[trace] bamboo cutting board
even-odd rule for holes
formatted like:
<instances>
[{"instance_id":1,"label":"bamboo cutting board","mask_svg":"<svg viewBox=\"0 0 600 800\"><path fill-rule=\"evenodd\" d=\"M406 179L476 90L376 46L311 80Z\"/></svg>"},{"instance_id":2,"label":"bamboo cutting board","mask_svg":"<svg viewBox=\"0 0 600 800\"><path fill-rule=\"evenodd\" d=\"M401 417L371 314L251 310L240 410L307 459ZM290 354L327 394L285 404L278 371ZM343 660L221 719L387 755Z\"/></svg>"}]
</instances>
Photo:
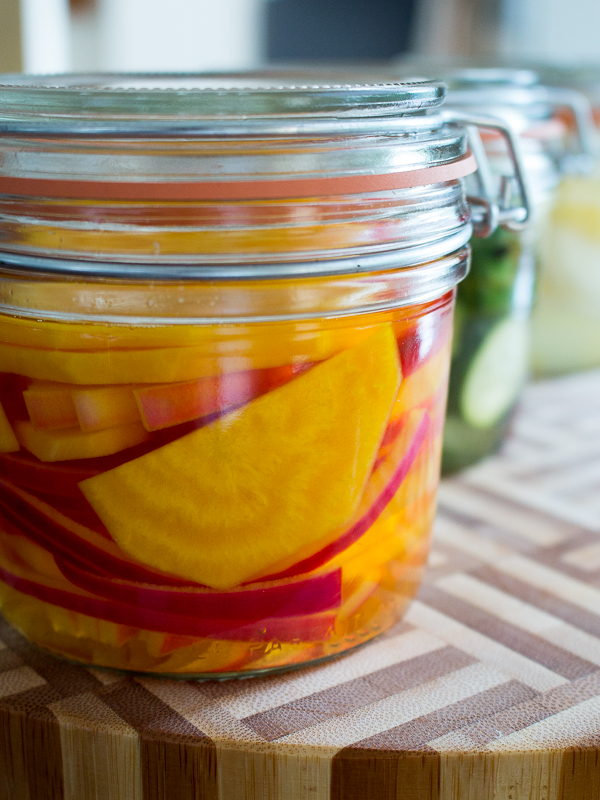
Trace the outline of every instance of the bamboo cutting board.
<instances>
[{"instance_id":1,"label":"bamboo cutting board","mask_svg":"<svg viewBox=\"0 0 600 800\"><path fill-rule=\"evenodd\" d=\"M600 793L600 371L531 386L503 454L442 485L435 540L425 585L403 621L375 642L333 663L261 680L201 684L128 677L72 666L40 651L3 623L0 633L0 800L396 800L598 800Z\"/></svg>"}]
</instances>

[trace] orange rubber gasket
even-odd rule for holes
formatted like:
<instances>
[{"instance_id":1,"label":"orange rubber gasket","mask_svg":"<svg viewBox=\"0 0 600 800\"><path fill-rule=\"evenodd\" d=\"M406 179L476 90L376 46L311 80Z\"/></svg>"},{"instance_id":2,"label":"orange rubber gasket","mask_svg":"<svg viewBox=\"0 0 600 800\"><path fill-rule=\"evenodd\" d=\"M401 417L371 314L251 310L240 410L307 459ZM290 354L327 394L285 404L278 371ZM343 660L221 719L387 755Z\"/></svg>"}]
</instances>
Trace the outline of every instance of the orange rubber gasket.
<instances>
[{"instance_id":1,"label":"orange rubber gasket","mask_svg":"<svg viewBox=\"0 0 600 800\"><path fill-rule=\"evenodd\" d=\"M476 171L477 165L474 156L469 152L459 159L450 163L426 168L381 174L327 178L293 179L270 179L254 181L118 182L96 181L78 181L0 176L0 193L19 196L95 200L135 201L238 200L278 199L356 194L386 191L421 186L458 179Z\"/></svg>"}]
</instances>

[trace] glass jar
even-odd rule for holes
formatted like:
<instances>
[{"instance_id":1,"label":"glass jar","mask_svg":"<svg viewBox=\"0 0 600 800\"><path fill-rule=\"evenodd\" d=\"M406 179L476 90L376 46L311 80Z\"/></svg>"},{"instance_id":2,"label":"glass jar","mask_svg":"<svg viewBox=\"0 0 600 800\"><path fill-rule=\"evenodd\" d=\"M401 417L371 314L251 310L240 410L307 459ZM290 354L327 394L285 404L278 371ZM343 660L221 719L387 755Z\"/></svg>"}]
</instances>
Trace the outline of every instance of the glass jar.
<instances>
[{"instance_id":1,"label":"glass jar","mask_svg":"<svg viewBox=\"0 0 600 800\"><path fill-rule=\"evenodd\" d=\"M593 167L587 174L570 174L561 182L551 214L551 222L541 250L538 298L532 318L532 367L537 376L556 375L600 366L600 160L597 141L594 148L596 157ZM579 90L584 93L592 105L596 125L600 131L600 69L592 67L582 69L553 67L541 71L546 82Z\"/></svg>"},{"instance_id":2,"label":"glass jar","mask_svg":"<svg viewBox=\"0 0 600 800\"><path fill-rule=\"evenodd\" d=\"M191 677L247 676L327 659L362 644L398 620L418 587L434 514L449 363L454 286L466 274L471 223L462 178L476 169L464 129L439 114L445 90L437 83L376 86L294 85L292 77L254 76L4 78L0 91L0 542L0 599L3 615L32 641L56 654L94 666Z\"/></svg>"},{"instance_id":3,"label":"glass jar","mask_svg":"<svg viewBox=\"0 0 600 800\"><path fill-rule=\"evenodd\" d=\"M567 109L580 123L583 140L587 131L585 111L570 93L556 92L539 85L538 75L532 71L488 68L466 68L441 72L449 87L447 102L452 109L500 118L512 127L518 137L524 172L529 186L532 205L532 224L523 229L517 220L492 232L479 228L485 237L472 240L472 269L457 293L453 350L442 466L443 472L452 472L468 466L496 451L505 437L512 414L529 373L530 322L539 242L544 239L548 213L560 175L560 160L566 157L566 128L557 117L557 110ZM492 187L489 191L506 195L505 205L510 206L512 162L505 142L492 127L484 131L482 141L492 170L485 178ZM570 158L572 163L583 157L588 141L578 141Z\"/></svg>"}]
</instances>

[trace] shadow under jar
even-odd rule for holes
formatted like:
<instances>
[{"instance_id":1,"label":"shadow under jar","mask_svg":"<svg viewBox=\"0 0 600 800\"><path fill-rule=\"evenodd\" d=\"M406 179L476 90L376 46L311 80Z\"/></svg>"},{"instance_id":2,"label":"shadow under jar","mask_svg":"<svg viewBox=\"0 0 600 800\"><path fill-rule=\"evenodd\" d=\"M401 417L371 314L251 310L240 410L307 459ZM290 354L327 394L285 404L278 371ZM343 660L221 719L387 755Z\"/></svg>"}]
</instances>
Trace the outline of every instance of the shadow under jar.
<instances>
[{"instance_id":1,"label":"shadow under jar","mask_svg":"<svg viewBox=\"0 0 600 800\"><path fill-rule=\"evenodd\" d=\"M445 90L437 83L378 86L294 86L292 77L254 76L75 76L41 79L4 76L0 92L0 601L6 619L41 647L75 661L103 667L189 677L247 676L327 659L365 642L399 620L418 587L434 515L448 374L454 286L466 274L471 226L461 178L476 168L462 128L444 121L438 111Z\"/></svg>"}]
</instances>

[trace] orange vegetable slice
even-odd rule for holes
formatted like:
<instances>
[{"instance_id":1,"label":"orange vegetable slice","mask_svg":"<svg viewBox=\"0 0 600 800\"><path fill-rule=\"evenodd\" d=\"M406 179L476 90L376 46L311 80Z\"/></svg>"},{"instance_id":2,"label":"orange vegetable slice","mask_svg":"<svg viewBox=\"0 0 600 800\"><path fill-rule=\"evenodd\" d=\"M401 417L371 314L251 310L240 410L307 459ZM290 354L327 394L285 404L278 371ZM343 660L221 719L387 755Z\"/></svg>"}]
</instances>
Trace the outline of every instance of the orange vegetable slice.
<instances>
[{"instance_id":1,"label":"orange vegetable slice","mask_svg":"<svg viewBox=\"0 0 600 800\"><path fill-rule=\"evenodd\" d=\"M287 365L282 367L229 373L203 378L189 382L136 388L133 393L145 428L149 431L155 431L237 407L244 404L266 392L282 385L300 372L304 368Z\"/></svg>"},{"instance_id":2,"label":"orange vegetable slice","mask_svg":"<svg viewBox=\"0 0 600 800\"><path fill-rule=\"evenodd\" d=\"M124 385L100 386L87 386L46 381L33 381L22 394L32 423L36 429L53 430L78 427L86 433L141 421L147 431L155 431L237 407L286 382L313 365L309 363L217 375L186 382L141 386Z\"/></svg>"},{"instance_id":3,"label":"orange vegetable slice","mask_svg":"<svg viewBox=\"0 0 600 800\"><path fill-rule=\"evenodd\" d=\"M0 453L9 453L18 451L20 446L17 438L1 404L0 407Z\"/></svg>"},{"instance_id":4,"label":"orange vegetable slice","mask_svg":"<svg viewBox=\"0 0 600 800\"><path fill-rule=\"evenodd\" d=\"M84 433L78 428L72 428L57 431L36 429L30 421L17 421L15 425L15 432L18 442L41 461L48 462L93 458L112 454L146 441L150 436L140 422L106 429L90 433Z\"/></svg>"},{"instance_id":5,"label":"orange vegetable slice","mask_svg":"<svg viewBox=\"0 0 600 800\"><path fill-rule=\"evenodd\" d=\"M361 498L383 436L401 378L396 341L388 323L363 342L318 365L288 383L207 426L125 464L82 482L79 486L121 549L144 563L215 588L230 588L269 572L271 567L300 551L303 557L322 548L353 517Z\"/></svg>"},{"instance_id":6,"label":"orange vegetable slice","mask_svg":"<svg viewBox=\"0 0 600 800\"><path fill-rule=\"evenodd\" d=\"M48 430L76 427L78 426L78 419L70 387L53 383L37 383L33 382L23 393L23 397L31 421L35 428Z\"/></svg>"},{"instance_id":7,"label":"orange vegetable slice","mask_svg":"<svg viewBox=\"0 0 600 800\"><path fill-rule=\"evenodd\" d=\"M44 350L1 343L0 348L0 372L12 373L40 380L87 385L146 383L168 383L191 379L219 372L218 358L205 356L204 348L188 347L132 350L76 351ZM244 368L246 362L240 358L233 358L231 371Z\"/></svg>"},{"instance_id":8,"label":"orange vegetable slice","mask_svg":"<svg viewBox=\"0 0 600 800\"><path fill-rule=\"evenodd\" d=\"M26 567L36 573L53 579L59 581L63 580L63 575L57 565L53 555L48 551L26 537L16 534L7 532L5 521L1 521L3 545L7 547L12 553L16 557L20 560L21 565Z\"/></svg>"}]
</instances>

